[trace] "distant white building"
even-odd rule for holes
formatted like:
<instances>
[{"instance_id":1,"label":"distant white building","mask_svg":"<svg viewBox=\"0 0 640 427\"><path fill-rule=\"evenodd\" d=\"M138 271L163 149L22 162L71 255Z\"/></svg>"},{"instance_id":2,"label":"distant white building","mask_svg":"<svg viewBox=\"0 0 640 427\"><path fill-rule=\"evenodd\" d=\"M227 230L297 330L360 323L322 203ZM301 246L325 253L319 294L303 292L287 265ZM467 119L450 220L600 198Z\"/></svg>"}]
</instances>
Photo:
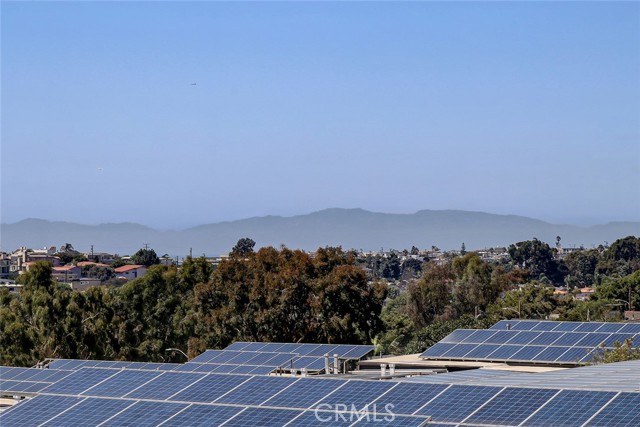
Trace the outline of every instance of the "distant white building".
<instances>
[{"instance_id":1,"label":"distant white building","mask_svg":"<svg viewBox=\"0 0 640 427\"><path fill-rule=\"evenodd\" d=\"M146 274L147 268L143 265L126 265L113 269L117 277L121 277L130 280L137 278L142 277Z\"/></svg>"}]
</instances>

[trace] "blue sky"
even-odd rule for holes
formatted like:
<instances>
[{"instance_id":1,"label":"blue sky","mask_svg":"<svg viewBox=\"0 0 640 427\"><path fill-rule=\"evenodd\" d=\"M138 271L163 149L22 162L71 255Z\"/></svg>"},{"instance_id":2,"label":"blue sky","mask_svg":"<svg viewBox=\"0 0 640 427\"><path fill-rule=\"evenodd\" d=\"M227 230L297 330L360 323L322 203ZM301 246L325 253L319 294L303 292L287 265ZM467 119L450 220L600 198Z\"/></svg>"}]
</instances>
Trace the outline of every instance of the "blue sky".
<instances>
[{"instance_id":1,"label":"blue sky","mask_svg":"<svg viewBox=\"0 0 640 427\"><path fill-rule=\"evenodd\" d=\"M586 224L619 220L640 220L640 4L602 2L376 3L57 2L2 2L2 173L2 223L31 217L89 223L130 221L165 229L271 214L288 216L333 207L358 207L374 211L410 213L422 209L460 209L524 215L551 221Z\"/></svg>"}]
</instances>

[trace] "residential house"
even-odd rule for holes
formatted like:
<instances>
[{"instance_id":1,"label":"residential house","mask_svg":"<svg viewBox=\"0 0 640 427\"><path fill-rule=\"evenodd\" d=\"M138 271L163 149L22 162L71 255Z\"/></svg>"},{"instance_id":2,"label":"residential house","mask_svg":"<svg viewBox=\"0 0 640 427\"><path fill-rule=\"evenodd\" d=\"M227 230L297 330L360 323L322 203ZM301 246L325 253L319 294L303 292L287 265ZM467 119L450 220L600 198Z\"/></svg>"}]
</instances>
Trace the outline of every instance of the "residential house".
<instances>
[{"instance_id":1,"label":"residential house","mask_svg":"<svg viewBox=\"0 0 640 427\"><path fill-rule=\"evenodd\" d=\"M81 267L73 265L68 265L66 266L58 266L52 268L52 278L58 282L68 283L78 279L81 277L82 270Z\"/></svg>"},{"instance_id":2,"label":"residential house","mask_svg":"<svg viewBox=\"0 0 640 427\"><path fill-rule=\"evenodd\" d=\"M126 265L113 269L117 277L121 277L130 280L140 277L142 277L146 274L147 268L143 265Z\"/></svg>"}]
</instances>

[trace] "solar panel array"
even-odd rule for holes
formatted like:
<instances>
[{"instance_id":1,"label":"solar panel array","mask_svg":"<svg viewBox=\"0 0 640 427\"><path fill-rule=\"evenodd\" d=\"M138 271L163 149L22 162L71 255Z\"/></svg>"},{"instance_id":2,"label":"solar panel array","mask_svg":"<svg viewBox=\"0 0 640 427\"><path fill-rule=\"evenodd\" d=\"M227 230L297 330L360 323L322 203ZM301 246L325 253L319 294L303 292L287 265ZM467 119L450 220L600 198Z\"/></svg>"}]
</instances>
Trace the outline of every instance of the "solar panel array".
<instances>
[{"instance_id":1,"label":"solar panel array","mask_svg":"<svg viewBox=\"0 0 640 427\"><path fill-rule=\"evenodd\" d=\"M0 366L0 392L11 393L34 393L40 391L48 386L69 375L72 371L55 370L28 368L10 367Z\"/></svg>"},{"instance_id":2,"label":"solar panel array","mask_svg":"<svg viewBox=\"0 0 640 427\"><path fill-rule=\"evenodd\" d=\"M516 362L526 362L556 364L584 364L590 361L604 350L613 348L615 342L623 343L628 339L635 339L640 333L640 324L617 323L529 321L500 321L487 330L478 330L458 329L425 351L421 356L426 359L449 360Z\"/></svg>"},{"instance_id":3,"label":"solar panel array","mask_svg":"<svg viewBox=\"0 0 640 427\"><path fill-rule=\"evenodd\" d=\"M161 371L118 370L99 368L82 368L44 389L34 398L21 402L0 414L0 423L3 427L16 426L171 426L289 426L400 426L415 427L426 424L444 426L554 426L581 427L594 426L637 427L640 423L640 392L597 391L528 387L512 387L372 381L337 378L308 378L277 376L247 376L226 374Z\"/></svg>"}]
</instances>

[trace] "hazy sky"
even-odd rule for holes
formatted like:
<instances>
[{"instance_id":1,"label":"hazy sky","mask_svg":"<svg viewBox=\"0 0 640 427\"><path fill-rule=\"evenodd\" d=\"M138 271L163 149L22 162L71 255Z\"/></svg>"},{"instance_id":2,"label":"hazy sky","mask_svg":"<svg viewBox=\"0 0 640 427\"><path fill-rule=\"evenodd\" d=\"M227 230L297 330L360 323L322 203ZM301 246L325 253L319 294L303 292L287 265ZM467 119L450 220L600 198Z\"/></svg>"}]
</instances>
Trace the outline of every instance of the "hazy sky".
<instances>
[{"instance_id":1,"label":"hazy sky","mask_svg":"<svg viewBox=\"0 0 640 427\"><path fill-rule=\"evenodd\" d=\"M640 220L640 3L582 2L401 3L11 2L1 2L2 73L1 222L14 222L29 217L90 223L132 221L159 228L181 228L192 225L269 214L288 216L333 207L356 207L383 212L412 212L422 209L460 209L526 215L554 222L594 223L615 220Z\"/></svg>"}]
</instances>

